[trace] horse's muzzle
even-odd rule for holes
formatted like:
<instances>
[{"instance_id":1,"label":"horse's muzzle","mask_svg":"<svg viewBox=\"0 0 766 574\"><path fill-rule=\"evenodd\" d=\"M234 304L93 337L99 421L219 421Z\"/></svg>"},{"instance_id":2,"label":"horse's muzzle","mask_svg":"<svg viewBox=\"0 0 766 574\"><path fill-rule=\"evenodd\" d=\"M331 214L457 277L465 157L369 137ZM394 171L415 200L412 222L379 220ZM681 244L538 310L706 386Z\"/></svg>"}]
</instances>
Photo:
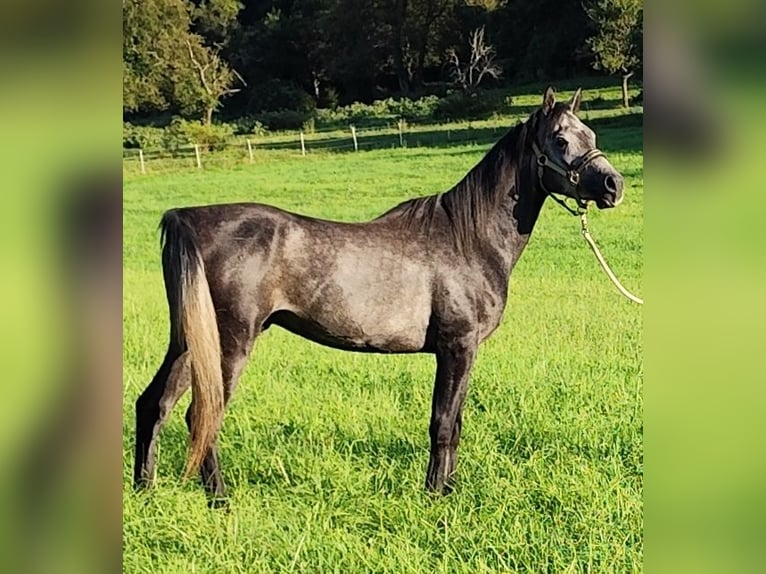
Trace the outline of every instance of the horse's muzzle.
<instances>
[{"instance_id":1,"label":"horse's muzzle","mask_svg":"<svg viewBox=\"0 0 766 574\"><path fill-rule=\"evenodd\" d=\"M622 177L618 174L609 174L604 177L603 182L604 190L602 195L594 201L599 209L610 208L615 207L620 204L623 198L623 190L624 182Z\"/></svg>"}]
</instances>

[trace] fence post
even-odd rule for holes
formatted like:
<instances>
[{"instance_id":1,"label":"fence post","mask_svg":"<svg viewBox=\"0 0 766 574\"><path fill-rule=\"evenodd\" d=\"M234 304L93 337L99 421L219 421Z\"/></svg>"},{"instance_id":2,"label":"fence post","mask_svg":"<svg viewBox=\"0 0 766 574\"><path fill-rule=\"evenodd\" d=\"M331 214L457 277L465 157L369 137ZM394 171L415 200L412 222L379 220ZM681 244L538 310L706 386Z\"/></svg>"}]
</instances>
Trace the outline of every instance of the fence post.
<instances>
[{"instance_id":1,"label":"fence post","mask_svg":"<svg viewBox=\"0 0 766 574\"><path fill-rule=\"evenodd\" d=\"M196 160L198 169L201 169L201 164L199 148L198 144L195 143L194 145Z\"/></svg>"},{"instance_id":2,"label":"fence post","mask_svg":"<svg viewBox=\"0 0 766 574\"><path fill-rule=\"evenodd\" d=\"M303 131L300 132L300 136L301 150L302 156L306 155L305 143L304 139L304 135Z\"/></svg>"},{"instance_id":3,"label":"fence post","mask_svg":"<svg viewBox=\"0 0 766 574\"><path fill-rule=\"evenodd\" d=\"M146 173L145 169L145 165L143 151L139 147L139 155L140 163L141 173L144 174Z\"/></svg>"},{"instance_id":4,"label":"fence post","mask_svg":"<svg viewBox=\"0 0 766 574\"><path fill-rule=\"evenodd\" d=\"M350 127L353 140L354 148L355 151L358 151L358 145L355 126L352 124Z\"/></svg>"},{"instance_id":5,"label":"fence post","mask_svg":"<svg viewBox=\"0 0 766 574\"><path fill-rule=\"evenodd\" d=\"M399 137L400 147L403 147L403 120L400 118L398 122Z\"/></svg>"},{"instance_id":6,"label":"fence post","mask_svg":"<svg viewBox=\"0 0 766 574\"><path fill-rule=\"evenodd\" d=\"M250 139L246 139L248 151L250 163L254 162L253 161L253 152Z\"/></svg>"}]
</instances>

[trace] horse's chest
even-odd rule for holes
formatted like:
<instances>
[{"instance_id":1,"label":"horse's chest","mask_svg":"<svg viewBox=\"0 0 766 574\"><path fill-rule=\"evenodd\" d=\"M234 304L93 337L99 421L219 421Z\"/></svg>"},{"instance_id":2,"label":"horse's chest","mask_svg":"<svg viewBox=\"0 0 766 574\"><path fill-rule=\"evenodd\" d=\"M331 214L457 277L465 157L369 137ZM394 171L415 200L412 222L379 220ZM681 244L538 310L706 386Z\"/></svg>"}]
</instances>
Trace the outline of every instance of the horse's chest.
<instances>
[{"instance_id":1,"label":"horse's chest","mask_svg":"<svg viewBox=\"0 0 766 574\"><path fill-rule=\"evenodd\" d=\"M434 305L439 318L438 322L442 329L455 334L474 332L480 341L486 339L500 324L505 307L507 294L507 285L495 285L474 275L470 279L457 274L444 281Z\"/></svg>"}]
</instances>

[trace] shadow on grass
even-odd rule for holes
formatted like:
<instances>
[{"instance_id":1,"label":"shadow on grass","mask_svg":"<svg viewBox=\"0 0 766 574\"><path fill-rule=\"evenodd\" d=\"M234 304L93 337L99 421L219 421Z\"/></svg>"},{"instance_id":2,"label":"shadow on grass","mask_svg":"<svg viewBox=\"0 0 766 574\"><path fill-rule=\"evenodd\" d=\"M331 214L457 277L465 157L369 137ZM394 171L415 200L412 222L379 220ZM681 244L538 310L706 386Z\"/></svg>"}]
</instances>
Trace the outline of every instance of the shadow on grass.
<instances>
[{"instance_id":1,"label":"shadow on grass","mask_svg":"<svg viewBox=\"0 0 766 574\"><path fill-rule=\"evenodd\" d=\"M408 132L403 137L403 146L410 148L419 148L424 147L441 149L471 145L488 148L501 138L512 126L474 127L469 125L458 129L437 129ZM599 145L605 152L637 153L641 151L643 144L642 137L643 113L635 112L618 116L586 120L587 124L597 133ZM401 148L398 133L366 133L362 130L358 135L358 147L360 151ZM306 148L309 153L316 151L338 153L347 153L355 151L350 135L346 136L306 141ZM258 145L259 149L270 150L301 150L298 136L294 141L286 141L270 143L266 141ZM474 153L470 151L464 153Z\"/></svg>"},{"instance_id":2,"label":"shadow on grass","mask_svg":"<svg viewBox=\"0 0 766 574\"><path fill-rule=\"evenodd\" d=\"M422 147L445 148L464 145L488 145L498 140L507 130L502 127L484 127L478 128L468 126L460 129L412 131L404 134L401 144L397 133L371 133L362 131L358 133L358 150L388 149L403 147ZM306 145L307 151L327 151L337 153L345 153L355 151L350 135L346 136L312 140L307 138ZM287 141L270 143L266 141L259 145L259 149L276 150L300 150L300 142L297 135L294 141Z\"/></svg>"},{"instance_id":3,"label":"shadow on grass","mask_svg":"<svg viewBox=\"0 0 766 574\"><path fill-rule=\"evenodd\" d=\"M283 485L287 482L312 488L317 486L317 464L321 467L328 456L339 465L346 465L350 468L378 469L383 462L385 467L393 466L400 468L418 464L424 460L424 446L405 437L382 433L378 436L371 432L366 436L337 429L321 436L292 421L274 427L262 435L260 448L268 452L290 452L289 456L280 457L275 453L275 461L264 461L256 465L245 465L242 481L252 485L273 486ZM402 487L389 477L392 472L382 472L364 473L373 483L369 486L375 491L382 490L391 491ZM331 476L320 479L323 488L333 488Z\"/></svg>"}]
</instances>

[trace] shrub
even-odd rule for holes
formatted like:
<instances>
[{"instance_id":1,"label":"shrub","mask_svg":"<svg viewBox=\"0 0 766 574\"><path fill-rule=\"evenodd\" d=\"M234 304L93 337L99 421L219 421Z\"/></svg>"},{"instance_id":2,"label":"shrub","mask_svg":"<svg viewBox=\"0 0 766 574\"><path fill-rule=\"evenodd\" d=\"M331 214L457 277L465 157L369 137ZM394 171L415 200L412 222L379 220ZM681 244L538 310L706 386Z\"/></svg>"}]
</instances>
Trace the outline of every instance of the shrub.
<instances>
[{"instance_id":1,"label":"shrub","mask_svg":"<svg viewBox=\"0 0 766 574\"><path fill-rule=\"evenodd\" d=\"M259 121L271 131L300 130L312 115L308 113L294 110L277 110L279 111L263 112L256 115Z\"/></svg>"},{"instance_id":2,"label":"shrub","mask_svg":"<svg viewBox=\"0 0 766 574\"><path fill-rule=\"evenodd\" d=\"M363 122L366 120L376 118L386 113L385 107L379 100L370 104L366 104L359 102L354 102L343 108L346 110L346 119L352 122Z\"/></svg>"},{"instance_id":3,"label":"shrub","mask_svg":"<svg viewBox=\"0 0 766 574\"><path fill-rule=\"evenodd\" d=\"M392 100L390 108L393 113L410 121L425 121L432 118L438 106L439 98L432 95L422 97L416 100L412 100L408 98L402 98L398 101Z\"/></svg>"},{"instance_id":4,"label":"shrub","mask_svg":"<svg viewBox=\"0 0 766 574\"><path fill-rule=\"evenodd\" d=\"M227 142L235 132L235 126L227 124L214 124L208 127L199 121L186 120L175 116L168 127L162 128L151 126L137 126L124 121L123 128L123 148L139 148L150 151L165 151L176 152L181 148L195 143L209 150L220 150L225 148Z\"/></svg>"},{"instance_id":5,"label":"shrub","mask_svg":"<svg viewBox=\"0 0 766 574\"><path fill-rule=\"evenodd\" d=\"M199 121L193 121L175 117L165 131L166 135L165 149L173 151L185 145L192 144L197 144L209 150L220 150L225 149L226 143L232 136L234 132L233 126L226 124L218 124L206 125Z\"/></svg>"},{"instance_id":6,"label":"shrub","mask_svg":"<svg viewBox=\"0 0 766 574\"><path fill-rule=\"evenodd\" d=\"M331 87L323 91L320 95L320 99L319 104L324 108L335 110L339 105L339 96L338 91Z\"/></svg>"},{"instance_id":7,"label":"shrub","mask_svg":"<svg viewBox=\"0 0 766 574\"><path fill-rule=\"evenodd\" d=\"M340 123L347 119L346 115L343 110L339 108L340 109L316 109L315 116L316 124L322 126L326 126Z\"/></svg>"},{"instance_id":8,"label":"shrub","mask_svg":"<svg viewBox=\"0 0 766 574\"><path fill-rule=\"evenodd\" d=\"M314 133L315 131L315 119L314 117L310 117L302 124L301 128L303 132L308 133Z\"/></svg>"},{"instance_id":9,"label":"shrub","mask_svg":"<svg viewBox=\"0 0 766 574\"><path fill-rule=\"evenodd\" d=\"M165 133L164 129L152 126L137 126L125 121L123 124L123 148L130 148L134 149L139 148L146 150L159 150L164 148Z\"/></svg>"},{"instance_id":10,"label":"shrub","mask_svg":"<svg viewBox=\"0 0 766 574\"><path fill-rule=\"evenodd\" d=\"M429 95L415 100L405 97L396 99L392 98L377 100L367 104L357 102L334 109L317 109L314 115L318 124L323 126L354 123L358 125L389 124L393 119L404 118L413 123L431 120L440 100L437 96Z\"/></svg>"},{"instance_id":11,"label":"shrub","mask_svg":"<svg viewBox=\"0 0 766 574\"><path fill-rule=\"evenodd\" d=\"M245 116L240 118L239 118L232 123L235 136L236 135L251 135L262 136L266 134L268 130L261 121L252 116Z\"/></svg>"},{"instance_id":12,"label":"shrub","mask_svg":"<svg viewBox=\"0 0 766 574\"><path fill-rule=\"evenodd\" d=\"M324 126L353 123L359 125L390 124L392 120L403 118L411 123L427 122L437 120L477 119L490 116L495 113L506 113L510 111L513 101L510 96L503 96L495 92L478 92L470 94L458 92L449 94L443 98L433 95L424 96L418 99L402 98L389 98L375 101L369 104L356 102L336 109L317 109L314 115L318 124Z\"/></svg>"},{"instance_id":13,"label":"shrub","mask_svg":"<svg viewBox=\"0 0 766 574\"><path fill-rule=\"evenodd\" d=\"M441 120L476 119L480 119L488 117L495 113L505 113L509 111L510 103L507 98L491 92L456 92L446 96L439 101L434 112L434 118Z\"/></svg>"}]
</instances>

